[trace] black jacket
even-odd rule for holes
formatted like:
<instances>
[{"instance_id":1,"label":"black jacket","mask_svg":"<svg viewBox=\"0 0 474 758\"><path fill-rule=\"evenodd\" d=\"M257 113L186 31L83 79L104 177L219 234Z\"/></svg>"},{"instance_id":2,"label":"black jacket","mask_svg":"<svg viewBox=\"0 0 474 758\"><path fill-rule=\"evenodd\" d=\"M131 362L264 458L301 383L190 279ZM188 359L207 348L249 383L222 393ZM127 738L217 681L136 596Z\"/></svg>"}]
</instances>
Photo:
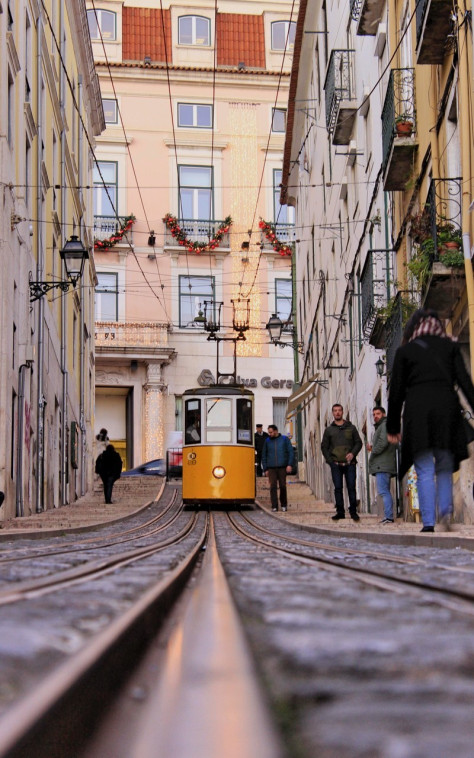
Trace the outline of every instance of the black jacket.
<instances>
[{"instance_id":1,"label":"black jacket","mask_svg":"<svg viewBox=\"0 0 474 758\"><path fill-rule=\"evenodd\" d=\"M115 480L120 477L122 469L122 460L118 452L109 445L104 452L99 455L96 461L95 471L104 481L104 479L112 476Z\"/></svg>"},{"instance_id":2,"label":"black jacket","mask_svg":"<svg viewBox=\"0 0 474 758\"><path fill-rule=\"evenodd\" d=\"M401 416L403 404L403 430L401 448L400 478L405 474L413 463L414 455L425 450L434 448L450 450L454 453L455 471L459 468L460 461L468 457L467 442L461 416L461 408L455 385L460 387L470 406L474 410L474 387L465 367L459 346L449 338L427 335L414 340L399 348L396 353L391 377L387 421L387 433L396 435L401 429Z\"/></svg>"},{"instance_id":3,"label":"black jacket","mask_svg":"<svg viewBox=\"0 0 474 758\"><path fill-rule=\"evenodd\" d=\"M254 439L254 443L255 449L258 453L262 453L265 441L268 437L269 436L267 432L263 432L261 435L256 433L255 434Z\"/></svg>"}]
</instances>

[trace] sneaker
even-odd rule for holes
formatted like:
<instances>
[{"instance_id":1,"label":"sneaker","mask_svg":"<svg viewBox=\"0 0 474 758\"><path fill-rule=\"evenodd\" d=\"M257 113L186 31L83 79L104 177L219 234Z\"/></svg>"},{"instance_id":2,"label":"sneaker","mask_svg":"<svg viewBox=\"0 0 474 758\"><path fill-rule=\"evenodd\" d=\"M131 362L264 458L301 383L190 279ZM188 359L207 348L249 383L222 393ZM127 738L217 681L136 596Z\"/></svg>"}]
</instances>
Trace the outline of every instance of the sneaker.
<instances>
[{"instance_id":1,"label":"sneaker","mask_svg":"<svg viewBox=\"0 0 474 758\"><path fill-rule=\"evenodd\" d=\"M394 523L394 519L386 518L385 518L379 522L381 523L379 524L383 524Z\"/></svg>"},{"instance_id":2,"label":"sneaker","mask_svg":"<svg viewBox=\"0 0 474 758\"><path fill-rule=\"evenodd\" d=\"M276 512L279 510L275 507L272 507L272 512Z\"/></svg>"},{"instance_id":3,"label":"sneaker","mask_svg":"<svg viewBox=\"0 0 474 758\"><path fill-rule=\"evenodd\" d=\"M351 515L351 519L357 522L360 521L360 518L358 514L356 513L352 514L349 515Z\"/></svg>"},{"instance_id":4,"label":"sneaker","mask_svg":"<svg viewBox=\"0 0 474 758\"><path fill-rule=\"evenodd\" d=\"M287 511L287 507L286 506L282 506L281 508L282 512L286 512Z\"/></svg>"},{"instance_id":5,"label":"sneaker","mask_svg":"<svg viewBox=\"0 0 474 758\"><path fill-rule=\"evenodd\" d=\"M433 532L435 531L434 526L423 526L423 529L422 527L421 532Z\"/></svg>"},{"instance_id":6,"label":"sneaker","mask_svg":"<svg viewBox=\"0 0 474 758\"><path fill-rule=\"evenodd\" d=\"M341 515L337 514L332 517L331 517L333 521L337 521L343 519L345 519L345 515Z\"/></svg>"}]
</instances>

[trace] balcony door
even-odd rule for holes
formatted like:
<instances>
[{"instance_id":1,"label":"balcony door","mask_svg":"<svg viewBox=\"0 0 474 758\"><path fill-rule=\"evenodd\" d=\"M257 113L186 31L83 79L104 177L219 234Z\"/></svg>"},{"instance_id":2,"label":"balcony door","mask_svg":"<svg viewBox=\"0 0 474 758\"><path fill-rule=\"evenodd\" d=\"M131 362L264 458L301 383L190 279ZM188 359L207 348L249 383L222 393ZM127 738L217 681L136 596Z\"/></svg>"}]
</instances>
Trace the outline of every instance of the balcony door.
<instances>
[{"instance_id":1,"label":"balcony door","mask_svg":"<svg viewBox=\"0 0 474 758\"><path fill-rule=\"evenodd\" d=\"M209 221L213 219L213 171L212 167L202 166L192 166L180 165L178 177L179 181L179 219Z\"/></svg>"}]
</instances>

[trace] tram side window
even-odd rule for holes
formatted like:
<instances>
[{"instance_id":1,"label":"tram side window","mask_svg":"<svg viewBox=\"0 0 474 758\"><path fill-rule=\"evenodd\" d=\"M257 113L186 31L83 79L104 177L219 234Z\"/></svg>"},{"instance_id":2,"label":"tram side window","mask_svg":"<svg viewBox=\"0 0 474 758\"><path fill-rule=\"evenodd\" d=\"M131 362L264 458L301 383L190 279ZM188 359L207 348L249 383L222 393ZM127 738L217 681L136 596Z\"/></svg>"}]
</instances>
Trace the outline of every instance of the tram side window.
<instances>
[{"instance_id":1,"label":"tram side window","mask_svg":"<svg viewBox=\"0 0 474 758\"><path fill-rule=\"evenodd\" d=\"M232 442L232 400L224 398L213 398L206 400L206 441L215 443Z\"/></svg>"},{"instance_id":2,"label":"tram side window","mask_svg":"<svg viewBox=\"0 0 474 758\"><path fill-rule=\"evenodd\" d=\"M201 442L201 401L196 399L190 399L185 401L185 444L195 444Z\"/></svg>"},{"instance_id":3,"label":"tram side window","mask_svg":"<svg viewBox=\"0 0 474 758\"><path fill-rule=\"evenodd\" d=\"M252 435L252 404L250 400L242 398L237 400L237 442L241 444L253 444Z\"/></svg>"}]
</instances>

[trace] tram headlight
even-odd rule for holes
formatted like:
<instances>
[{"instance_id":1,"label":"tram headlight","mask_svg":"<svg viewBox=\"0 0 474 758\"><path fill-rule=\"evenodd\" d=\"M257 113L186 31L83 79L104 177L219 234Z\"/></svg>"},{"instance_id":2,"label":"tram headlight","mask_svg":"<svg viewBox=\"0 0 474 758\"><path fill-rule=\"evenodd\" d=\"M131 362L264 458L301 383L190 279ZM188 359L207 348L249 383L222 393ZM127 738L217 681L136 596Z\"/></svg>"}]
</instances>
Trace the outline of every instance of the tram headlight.
<instances>
[{"instance_id":1,"label":"tram headlight","mask_svg":"<svg viewBox=\"0 0 474 758\"><path fill-rule=\"evenodd\" d=\"M212 471L214 477L218 479L222 479L226 474L226 469L222 466L216 466Z\"/></svg>"}]
</instances>

